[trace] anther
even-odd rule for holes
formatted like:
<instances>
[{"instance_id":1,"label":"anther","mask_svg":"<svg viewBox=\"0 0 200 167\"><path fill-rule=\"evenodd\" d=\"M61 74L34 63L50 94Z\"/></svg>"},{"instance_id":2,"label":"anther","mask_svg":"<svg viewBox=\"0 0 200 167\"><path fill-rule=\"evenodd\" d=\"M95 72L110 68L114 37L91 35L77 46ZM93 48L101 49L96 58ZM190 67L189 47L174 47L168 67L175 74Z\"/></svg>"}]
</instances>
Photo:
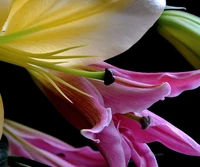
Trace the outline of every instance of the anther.
<instances>
[{"instance_id":1,"label":"anther","mask_svg":"<svg viewBox=\"0 0 200 167\"><path fill-rule=\"evenodd\" d=\"M142 129L148 129L152 122L152 120L150 116L143 116L139 121L142 127Z\"/></svg>"},{"instance_id":2,"label":"anther","mask_svg":"<svg viewBox=\"0 0 200 167\"><path fill-rule=\"evenodd\" d=\"M113 83L115 81L114 72L112 69L108 68L106 68L105 71L104 79L104 83L105 85L109 85Z\"/></svg>"}]
</instances>

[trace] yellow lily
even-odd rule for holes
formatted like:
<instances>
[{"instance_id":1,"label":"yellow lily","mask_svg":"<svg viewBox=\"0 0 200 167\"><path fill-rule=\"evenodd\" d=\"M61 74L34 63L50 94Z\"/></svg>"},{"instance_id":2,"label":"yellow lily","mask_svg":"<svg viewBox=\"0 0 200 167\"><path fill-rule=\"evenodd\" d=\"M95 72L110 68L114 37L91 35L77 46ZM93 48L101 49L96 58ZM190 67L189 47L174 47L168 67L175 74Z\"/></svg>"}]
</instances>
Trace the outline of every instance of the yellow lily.
<instances>
[{"instance_id":1,"label":"yellow lily","mask_svg":"<svg viewBox=\"0 0 200 167\"><path fill-rule=\"evenodd\" d=\"M6 0L1 0L1 12L3 16L0 15L0 25L2 28L0 35L0 60L15 64L29 69L40 68L42 67L77 75L86 75L84 74L80 74L73 70L74 66L88 64L104 60L119 54L127 50L142 37L145 32L151 27L161 14L165 6L165 0L154 0L150 1L146 0L94 0L92 1L84 0ZM93 76L85 76L88 77L95 77ZM99 77L102 78L103 74Z\"/></svg>"},{"instance_id":2,"label":"yellow lily","mask_svg":"<svg viewBox=\"0 0 200 167\"><path fill-rule=\"evenodd\" d=\"M92 0L94 1L83 0L1 0L1 7L4 14L0 18L0 23L2 30L0 33L0 60L24 67L32 74L42 77L45 81L49 83L55 88L64 96L65 96L56 84L55 81L62 83L64 82L49 72L49 69L70 74L92 78L100 80L104 80L105 76L105 72L92 72L80 70L76 66L91 64L98 61L102 61L124 52L140 39L159 17L164 9L166 3L165 0L154 0L150 1L146 0ZM81 92L66 82L65 84L69 87Z\"/></svg>"}]
</instances>

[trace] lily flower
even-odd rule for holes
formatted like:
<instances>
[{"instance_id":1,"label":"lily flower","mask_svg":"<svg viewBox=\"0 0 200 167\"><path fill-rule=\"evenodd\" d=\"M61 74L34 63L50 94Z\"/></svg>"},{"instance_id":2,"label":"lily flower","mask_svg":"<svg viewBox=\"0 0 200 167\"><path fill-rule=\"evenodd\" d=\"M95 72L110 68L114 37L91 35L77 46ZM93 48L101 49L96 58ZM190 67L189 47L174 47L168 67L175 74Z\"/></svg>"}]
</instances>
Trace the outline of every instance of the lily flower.
<instances>
[{"instance_id":1,"label":"lily flower","mask_svg":"<svg viewBox=\"0 0 200 167\"><path fill-rule=\"evenodd\" d=\"M86 146L81 148L76 148L57 139L51 136L38 131L18 123L10 120L5 119L4 128L4 135L7 137L9 145L9 155L13 156L17 156L24 157L29 159L34 160L52 167L75 167L79 166L96 167L108 167L108 166L102 155L97 151L93 151L90 147Z\"/></svg>"},{"instance_id":2,"label":"lily flower","mask_svg":"<svg viewBox=\"0 0 200 167\"><path fill-rule=\"evenodd\" d=\"M96 0L94 1L82 0L15 0L1 0L0 28L2 27L0 34L0 60L17 65L21 66L27 69L38 71L49 69L60 71L70 74L99 79L103 80L105 72L93 74L76 70L74 66L82 64L83 65L92 63L102 61L117 55L127 50L140 39L155 22L159 17L164 9L166 2L165 0L153 0L149 1L145 0Z\"/></svg>"},{"instance_id":3,"label":"lily flower","mask_svg":"<svg viewBox=\"0 0 200 167\"><path fill-rule=\"evenodd\" d=\"M130 158L132 157L139 167L148 166L148 163L156 164L155 158L145 143L147 140L142 144L138 142L130 144L131 139L125 139L129 136L122 138L122 134L119 132L120 120L117 121L119 125L116 125L115 117L120 114L125 116L132 121L143 126L139 128L147 129L150 124L152 116L152 122L156 116L149 114L149 116L137 115L142 113L153 104L160 100L164 100L165 97L175 97L184 91L194 89L200 86L200 70L196 70L188 72L172 73L146 73L134 72L123 70L103 62L102 63L94 64L87 66L81 66L78 68L88 71L101 71L106 68L112 70L116 81L107 88L104 83L93 79L84 78L53 71L48 72L55 76L54 80L50 80L59 88L60 92L42 76L35 73L31 73L35 82L61 114L70 122L81 131L82 135L91 140L98 148L108 163L110 167L126 167ZM172 142L177 141L177 136L180 133L174 134L168 138ZM65 84L68 83L83 92L87 93L87 95L70 88ZM183 153L190 154L192 149L188 146L184 152L182 149L178 150ZM185 137L182 142L186 145L190 144L188 137L185 133ZM157 135L153 140L161 140ZM72 101L66 100L64 95L68 97ZM146 160L146 162L140 162L145 158L151 160ZM167 146L166 141L161 142ZM170 146L168 147L177 151L177 150ZM167 126L168 126L168 123L162 122ZM142 131L146 134L145 130L141 130L142 135ZM159 124L160 128L164 127ZM141 159L138 157L144 157Z\"/></svg>"},{"instance_id":4,"label":"lily flower","mask_svg":"<svg viewBox=\"0 0 200 167\"><path fill-rule=\"evenodd\" d=\"M157 25L158 32L167 40L184 56L187 61L197 69L199 69L200 67L200 51L199 47L200 33L199 31L200 27L200 19L199 17L184 11L168 10L163 12L161 16L158 20L156 25Z\"/></svg>"},{"instance_id":5,"label":"lily flower","mask_svg":"<svg viewBox=\"0 0 200 167\"><path fill-rule=\"evenodd\" d=\"M161 143L170 149L175 151L181 153L194 156L200 156L200 145L196 142L190 137L179 129L174 126L173 125L157 115L147 110L145 110L139 113L130 113L129 117L120 114L116 114L112 117L115 124L115 128L119 129L116 135L120 135L121 141L126 143L128 146L124 147L124 152L130 152L130 157L135 163L137 167L154 167L158 166L156 160L155 156L150 149L146 143L157 142ZM152 118L152 122L148 129L143 130L138 122L131 120L131 116L136 117L134 116L141 117L145 117L147 116ZM107 149L108 154L114 154L111 152ZM108 131L112 131L112 128L108 127L111 129ZM108 144L103 146L108 147ZM110 139L111 143L113 139ZM103 135L102 138L103 140ZM121 144L124 145L126 144Z\"/></svg>"}]
</instances>

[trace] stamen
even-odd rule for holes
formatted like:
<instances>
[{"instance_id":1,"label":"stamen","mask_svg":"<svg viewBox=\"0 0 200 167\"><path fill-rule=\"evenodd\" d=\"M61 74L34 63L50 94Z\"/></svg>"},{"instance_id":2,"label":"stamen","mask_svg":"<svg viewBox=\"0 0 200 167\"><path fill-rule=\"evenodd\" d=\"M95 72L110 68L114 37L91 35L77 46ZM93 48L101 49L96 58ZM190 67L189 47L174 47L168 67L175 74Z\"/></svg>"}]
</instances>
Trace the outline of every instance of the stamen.
<instances>
[{"instance_id":1,"label":"stamen","mask_svg":"<svg viewBox=\"0 0 200 167\"><path fill-rule=\"evenodd\" d=\"M129 118L138 122L141 124L141 128L145 130L146 129L148 129L152 122L152 120L150 116L141 116L143 117L138 116L128 113L123 115L127 116Z\"/></svg>"},{"instance_id":2,"label":"stamen","mask_svg":"<svg viewBox=\"0 0 200 167\"><path fill-rule=\"evenodd\" d=\"M104 79L104 83L105 85L109 85L113 83L115 81L114 72L112 69L108 68L106 68L105 71Z\"/></svg>"}]
</instances>

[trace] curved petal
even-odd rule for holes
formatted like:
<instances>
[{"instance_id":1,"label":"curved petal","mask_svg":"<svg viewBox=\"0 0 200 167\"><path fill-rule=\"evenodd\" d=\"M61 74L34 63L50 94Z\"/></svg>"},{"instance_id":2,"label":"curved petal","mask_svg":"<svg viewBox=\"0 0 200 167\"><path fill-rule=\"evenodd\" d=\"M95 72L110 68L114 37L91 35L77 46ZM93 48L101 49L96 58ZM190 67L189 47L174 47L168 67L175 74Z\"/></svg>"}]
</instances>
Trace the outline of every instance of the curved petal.
<instances>
[{"instance_id":1,"label":"curved petal","mask_svg":"<svg viewBox=\"0 0 200 167\"><path fill-rule=\"evenodd\" d=\"M104 84L97 81L91 81L93 84L99 91L102 95L104 102L105 107L110 107L112 108L112 112L113 114L120 113L122 114L130 112L140 112L148 108L156 102L160 100L163 100L170 92L170 87L168 83L164 83L160 85L152 86L144 86L143 84L139 83L136 84L134 81L130 81L127 85L123 85L124 83L117 82L117 81L108 87L107 88Z\"/></svg>"},{"instance_id":2,"label":"curved petal","mask_svg":"<svg viewBox=\"0 0 200 167\"><path fill-rule=\"evenodd\" d=\"M131 150L131 158L136 165L138 167L157 167L158 165L155 157L153 153L150 149L147 144L137 142L134 138L134 136L132 132L128 128L120 127L119 128L120 132L128 144Z\"/></svg>"},{"instance_id":3,"label":"curved petal","mask_svg":"<svg viewBox=\"0 0 200 167\"><path fill-rule=\"evenodd\" d=\"M85 46L63 53L65 55L89 55L96 56L96 60L95 58L80 60L71 60L67 65L71 65L79 63L91 63L97 60L104 60L119 54L125 51L138 41L155 22L161 14L165 6L165 0L150 0L152 1L144 0L108 0L104 1L100 0L95 0L91 1L85 0L64 0L57 1L56 5L52 7L54 1L52 0L48 4L43 0L40 1L30 0L28 2L21 6L9 20L8 23L6 33L14 31L15 24L17 24L19 28L23 28L27 24L25 29L20 30L18 34L16 32L15 37L20 36L19 40L13 41L9 43L10 46L30 52L37 53L44 53L70 47L86 45ZM27 3L31 4L35 3L44 10L35 12L35 6L31 5L27 6ZM22 20L24 24L18 23L18 18L23 16ZM36 16L26 16L29 18L25 18L24 11L29 15L33 14ZM30 23L25 23L30 18Z\"/></svg>"},{"instance_id":4,"label":"curved petal","mask_svg":"<svg viewBox=\"0 0 200 167\"><path fill-rule=\"evenodd\" d=\"M152 117L152 122L151 126L147 129L146 130L142 130L140 124L124 116L120 115L117 116L118 119L121 120L121 126L123 126L130 129L134 135L135 139L137 142L146 143L157 141L163 144L167 147L175 151L185 154L196 156L200 156L200 145L193 140L193 139L183 132L171 124L160 117L147 110L144 111L140 113L137 113L137 115L142 116L148 116Z\"/></svg>"},{"instance_id":5,"label":"curved petal","mask_svg":"<svg viewBox=\"0 0 200 167\"><path fill-rule=\"evenodd\" d=\"M185 72L167 72L149 73L135 72L121 69L103 62L101 63L90 65L98 70L103 70L106 68L110 68L114 69L115 73L115 75L121 77L121 78L125 78L129 80L133 80L134 81L144 83L142 84L158 85L165 82L169 83L169 84L171 88L171 93L167 96L169 97L173 97L177 96L183 92L183 91L190 90L194 89L200 86L200 70L196 70Z\"/></svg>"},{"instance_id":6,"label":"curved petal","mask_svg":"<svg viewBox=\"0 0 200 167\"><path fill-rule=\"evenodd\" d=\"M121 136L121 135L114 125L114 124L112 121L109 126L104 128L104 130L97 134L96 133L97 138L101 141L97 144L96 142L95 144L98 148L102 154L105 158L109 165L109 167L127 167L127 165L131 155L131 152L129 147L125 141Z\"/></svg>"},{"instance_id":7,"label":"curved petal","mask_svg":"<svg viewBox=\"0 0 200 167\"><path fill-rule=\"evenodd\" d=\"M99 152L93 151L90 147L75 148L51 136L30 128L18 123L9 120L5 120L5 131L4 133L7 137L9 141L10 147L10 154L15 155L22 156L33 159L49 165L58 166L64 166L75 167L84 165L90 167L107 167L107 163Z\"/></svg>"},{"instance_id":8,"label":"curved petal","mask_svg":"<svg viewBox=\"0 0 200 167\"><path fill-rule=\"evenodd\" d=\"M60 83L57 83L58 86L62 91L71 101L71 102L65 98L53 87L47 82L45 86L41 81L46 79L42 79L34 78L37 80L36 83L39 87L45 94L55 107L65 118L67 120L76 127L81 130L81 133L86 137L97 142L100 141L94 137L93 133L99 133L104 127L108 126L112 118L112 114L110 109L105 109L103 100L100 93L98 91L87 79L70 75L68 75L61 73L53 73L58 77L62 79L63 81L68 83L80 90L86 93L91 96L85 95L75 90L71 89Z\"/></svg>"}]
</instances>

